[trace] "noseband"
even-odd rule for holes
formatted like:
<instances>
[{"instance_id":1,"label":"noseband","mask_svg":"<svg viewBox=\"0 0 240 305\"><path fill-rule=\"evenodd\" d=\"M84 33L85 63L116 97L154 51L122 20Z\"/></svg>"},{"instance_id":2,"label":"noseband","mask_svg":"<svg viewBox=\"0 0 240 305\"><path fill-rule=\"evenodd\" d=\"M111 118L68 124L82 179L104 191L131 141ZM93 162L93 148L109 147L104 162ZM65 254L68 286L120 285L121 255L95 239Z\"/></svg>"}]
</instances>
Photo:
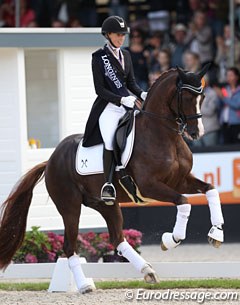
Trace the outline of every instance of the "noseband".
<instances>
[{"instance_id":1,"label":"noseband","mask_svg":"<svg viewBox=\"0 0 240 305\"><path fill-rule=\"evenodd\" d=\"M180 81L177 85L177 89L174 93L171 99L170 105L170 109L174 117L174 119L167 117L158 115L154 113L146 111L142 109L141 112L142 113L153 116L154 117L160 119L164 119L173 121L174 120L178 125L178 129L173 128L169 127L170 128L178 133L178 134L183 135L187 127L187 123L188 121L198 119L202 117L202 113L197 113L194 115L185 115L183 110L182 107L182 90L185 89L190 91L196 94L197 95L199 95L203 93L203 88L202 86L198 87L196 87L186 84L184 84ZM173 101L177 93L177 112L173 110L171 106Z\"/></svg>"}]
</instances>

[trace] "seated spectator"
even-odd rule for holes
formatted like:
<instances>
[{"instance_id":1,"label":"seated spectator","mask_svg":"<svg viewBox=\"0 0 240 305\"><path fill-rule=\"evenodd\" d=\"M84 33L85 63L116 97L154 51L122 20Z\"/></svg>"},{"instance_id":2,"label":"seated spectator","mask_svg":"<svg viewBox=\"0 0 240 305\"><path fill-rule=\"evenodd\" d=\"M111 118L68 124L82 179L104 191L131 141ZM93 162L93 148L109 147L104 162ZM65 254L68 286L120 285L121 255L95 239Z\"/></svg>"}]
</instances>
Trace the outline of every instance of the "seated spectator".
<instances>
[{"instance_id":1,"label":"seated spectator","mask_svg":"<svg viewBox=\"0 0 240 305\"><path fill-rule=\"evenodd\" d=\"M171 53L172 54L171 59L171 66L173 67L180 66L178 67L183 67L183 55L187 48L186 39L187 28L186 27L184 24L177 24L174 28L173 30L174 40L170 45Z\"/></svg>"},{"instance_id":2,"label":"seated spectator","mask_svg":"<svg viewBox=\"0 0 240 305\"><path fill-rule=\"evenodd\" d=\"M149 83L148 76L148 70L147 59L144 54L144 37L142 31L141 31L137 29L131 31L130 38L130 46L126 48L129 52L130 52L133 64L135 77L138 84L144 91L148 90Z\"/></svg>"},{"instance_id":3,"label":"seated spectator","mask_svg":"<svg viewBox=\"0 0 240 305\"><path fill-rule=\"evenodd\" d=\"M205 78L205 83L206 83L204 92L205 96L204 100L201 107L202 119L205 133L204 134L199 140L195 141L192 142L192 146L210 146L217 145L219 142L219 134L220 126L218 116L218 97L214 89L209 86L209 82L208 75L205 75L204 80Z\"/></svg>"},{"instance_id":4,"label":"seated spectator","mask_svg":"<svg viewBox=\"0 0 240 305\"><path fill-rule=\"evenodd\" d=\"M183 58L183 62L184 68L185 70L190 72L194 72L194 73L200 70L201 65L200 63L200 59L198 54L191 51L186 51L184 54Z\"/></svg>"},{"instance_id":5,"label":"seated spectator","mask_svg":"<svg viewBox=\"0 0 240 305\"><path fill-rule=\"evenodd\" d=\"M197 11L194 15L193 20L190 24L190 28L187 35L187 41L189 45L190 50L198 54L199 54L201 65L203 65L208 62L212 61L214 56L213 51L213 37L211 28L207 25L207 18L206 13L205 13L201 11Z\"/></svg>"},{"instance_id":6,"label":"seated spectator","mask_svg":"<svg viewBox=\"0 0 240 305\"><path fill-rule=\"evenodd\" d=\"M216 87L214 88L219 98L220 113L221 135L221 139L223 144L233 144L240 143L240 72L236 67L232 67L227 70L227 84L225 87L221 88Z\"/></svg>"}]
</instances>

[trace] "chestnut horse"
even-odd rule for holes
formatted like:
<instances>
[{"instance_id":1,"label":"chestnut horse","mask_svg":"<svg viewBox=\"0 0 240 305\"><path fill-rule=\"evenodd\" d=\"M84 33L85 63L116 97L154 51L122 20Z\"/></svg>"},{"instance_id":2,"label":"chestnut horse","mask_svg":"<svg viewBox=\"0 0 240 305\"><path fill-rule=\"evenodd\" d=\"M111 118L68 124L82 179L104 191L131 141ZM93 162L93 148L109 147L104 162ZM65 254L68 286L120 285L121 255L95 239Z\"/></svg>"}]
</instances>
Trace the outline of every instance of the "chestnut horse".
<instances>
[{"instance_id":1,"label":"chestnut horse","mask_svg":"<svg viewBox=\"0 0 240 305\"><path fill-rule=\"evenodd\" d=\"M196 139L203 134L203 129L200 111L201 104L204 98L202 82L201 81L208 68L206 65L199 73L185 72L179 68L170 70L162 74L150 89L145 103L140 113L136 118L136 130L135 141L132 156L126 170L133 178L141 193L141 197L149 200L168 202L172 202L177 208L176 222L172 232L165 232L162 237L162 249L166 250L178 246L186 236L186 229L191 207L186 196L181 194L192 194L201 193L206 194L210 211L212 226L208 234L209 240L217 247L223 240L223 233L222 229L223 219L219 195L216 189L211 185L196 178L191 174L192 164L192 154L183 138L183 134L192 139ZM99 197L104 178L102 174L85 176L81 176L76 172L75 165L76 152L83 135L71 135L63 140L57 147L48 161L40 164L31 169L19 182L3 204L0 232L0 268L6 268L10 262L15 252L22 244L26 228L26 221L34 187L44 175L47 190L63 219L65 229L64 234L64 251L68 259L69 266L73 273L79 291L85 293L94 290L93 286L88 283L82 271L79 257L75 254L81 208L81 203L96 210L103 216L107 224L110 235L110 242L117 248L118 252L129 260L139 272L142 272L146 281L151 283L157 281L157 276L151 265L138 254L133 249L124 238L122 231L123 219L119 202L126 202L131 201L126 193L119 184L115 174L114 181L117 191L117 202L111 206L104 204Z\"/></svg>"}]
</instances>

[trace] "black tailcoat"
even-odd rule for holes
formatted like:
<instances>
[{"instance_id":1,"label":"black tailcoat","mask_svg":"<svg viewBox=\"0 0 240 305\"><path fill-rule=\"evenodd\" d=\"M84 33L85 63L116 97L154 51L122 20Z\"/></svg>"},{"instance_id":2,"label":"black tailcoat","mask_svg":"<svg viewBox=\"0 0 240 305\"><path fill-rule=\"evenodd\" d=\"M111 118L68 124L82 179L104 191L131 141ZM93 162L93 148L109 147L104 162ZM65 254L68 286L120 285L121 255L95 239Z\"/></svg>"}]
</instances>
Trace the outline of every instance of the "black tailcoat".
<instances>
[{"instance_id":1,"label":"black tailcoat","mask_svg":"<svg viewBox=\"0 0 240 305\"><path fill-rule=\"evenodd\" d=\"M86 124L86 128L84 134L83 142L83 146L87 147L99 144L103 142L99 127L99 118L106 105L110 102L118 106L121 105L120 101L123 96L113 93L109 85L106 81L106 78L102 69L100 65L100 57L102 53L102 48L92 54L92 70L95 89L97 97L93 105L88 119ZM112 66L117 72L121 74L123 81L124 79L123 85L131 92L135 95L140 98L140 96L143 91L137 84L135 80L132 62L130 54L128 51L123 49L122 51L124 58L124 70L119 62L113 55L110 51L105 45L104 50Z\"/></svg>"}]
</instances>

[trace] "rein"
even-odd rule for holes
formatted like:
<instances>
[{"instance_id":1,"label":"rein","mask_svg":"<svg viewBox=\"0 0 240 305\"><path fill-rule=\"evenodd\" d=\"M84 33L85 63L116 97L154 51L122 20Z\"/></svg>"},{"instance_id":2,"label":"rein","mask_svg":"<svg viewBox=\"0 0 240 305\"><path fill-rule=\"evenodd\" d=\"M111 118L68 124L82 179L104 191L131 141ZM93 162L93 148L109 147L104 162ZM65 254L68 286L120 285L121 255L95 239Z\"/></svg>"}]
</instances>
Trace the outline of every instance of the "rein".
<instances>
[{"instance_id":1,"label":"rein","mask_svg":"<svg viewBox=\"0 0 240 305\"><path fill-rule=\"evenodd\" d=\"M198 119L202 117L202 113L197 113L193 115L185 115L182 109L182 89L187 89L194 92L195 93L202 94L203 89L202 87L196 88L179 82L177 86L177 90L176 90L171 98L170 107L170 109L173 114L174 118L165 116L162 116L152 112L149 112L143 109L144 105L140 111L142 113L153 117L159 119L167 120L178 123L178 129L163 125L166 127L176 132L180 135L183 135L185 130L187 129L187 121L192 120ZM173 110L171 106L173 101L176 94L177 94L177 107L178 111L177 113Z\"/></svg>"}]
</instances>

